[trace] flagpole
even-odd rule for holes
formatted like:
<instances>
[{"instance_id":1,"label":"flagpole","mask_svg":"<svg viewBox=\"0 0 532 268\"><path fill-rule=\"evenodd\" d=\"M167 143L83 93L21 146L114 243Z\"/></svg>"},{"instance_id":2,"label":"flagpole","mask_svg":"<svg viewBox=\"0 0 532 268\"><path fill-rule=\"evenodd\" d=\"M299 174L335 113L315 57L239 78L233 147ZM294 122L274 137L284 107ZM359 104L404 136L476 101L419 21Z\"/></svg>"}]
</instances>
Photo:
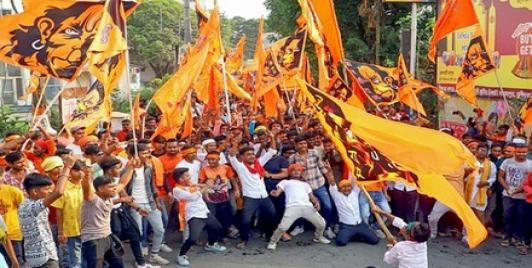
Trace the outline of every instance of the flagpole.
<instances>
[{"instance_id":1,"label":"flagpole","mask_svg":"<svg viewBox=\"0 0 532 268\"><path fill-rule=\"evenodd\" d=\"M289 94L286 88L284 78L282 81L282 85L287 99L289 103L289 111L291 114L294 121L296 121L295 114L294 110L293 105L292 99L291 99Z\"/></svg>"},{"instance_id":2,"label":"flagpole","mask_svg":"<svg viewBox=\"0 0 532 268\"><path fill-rule=\"evenodd\" d=\"M508 108L508 113L510 117L510 118L512 121L514 117L512 112L512 108L509 104L505 95L498 75L497 67L496 66L494 71L498 86L504 101L506 104Z\"/></svg>"},{"instance_id":3,"label":"flagpole","mask_svg":"<svg viewBox=\"0 0 532 268\"><path fill-rule=\"evenodd\" d=\"M230 125L232 121L231 114L231 109L229 100L229 96L227 88L226 72L225 65L223 58L221 58L221 62L223 77L224 89L226 105L226 108L228 116L229 123Z\"/></svg>"},{"instance_id":4,"label":"flagpole","mask_svg":"<svg viewBox=\"0 0 532 268\"><path fill-rule=\"evenodd\" d=\"M148 110L150 105L151 105L153 99L150 99L147 104L145 108L146 114L148 114ZM141 129L143 130L145 129L146 115L145 115L142 120L142 124ZM144 132L146 131L142 131L141 134L141 139L144 139L145 138L145 134Z\"/></svg>"},{"instance_id":5,"label":"flagpole","mask_svg":"<svg viewBox=\"0 0 532 268\"><path fill-rule=\"evenodd\" d=\"M388 240L394 239L395 241L395 238L391 233L385 224L381 217L378 213L373 213L375 218L376 218L377 222L386 236ZM376 208L376 204L375 203L364 186L362 185L358 185L361 190L368 201L369 205L370 205L370 209Z\"/></svg>"},{"instance_id":6,"label":"flagpole","mask_svg":"<svg viewBox=\"0 0 532 268\"><path fill-rule=\"evenodd\" d=\"M37 78L39 79L39 86L41 89L41 93L39 97L38 101L36 105L35 110L33 114L31 122L33 123L31 124L35 123L35 121L38 111L38 109L40 106L45 94L45 89L47 84L49 80L48 76L46 79L47 79L43 86L42 84L41 86L40 81L41 78Z\"/></svg>"},{"instance_id":7,"label":"flagpole","mask_svg":"<svg viewBox=\"0 0 532 268\"><path fill-rule=\"evenodd\" d=\"M130 79L130 67L129 50L129 46L127 45L127 48L125 52L126 70L125 69L126 77L126 87L130 109L130 116L134 115L133 114L133 102L131 90ZM138 150L137 145L138 143L136 135L135 123L133 118L132 117L131 124L133 132L133 142L135 157L138 157ZM126 24L124 28L124 34L126 41L126 45L128 40L128 38L127 21Z\"/></svg>"}]
</instances>

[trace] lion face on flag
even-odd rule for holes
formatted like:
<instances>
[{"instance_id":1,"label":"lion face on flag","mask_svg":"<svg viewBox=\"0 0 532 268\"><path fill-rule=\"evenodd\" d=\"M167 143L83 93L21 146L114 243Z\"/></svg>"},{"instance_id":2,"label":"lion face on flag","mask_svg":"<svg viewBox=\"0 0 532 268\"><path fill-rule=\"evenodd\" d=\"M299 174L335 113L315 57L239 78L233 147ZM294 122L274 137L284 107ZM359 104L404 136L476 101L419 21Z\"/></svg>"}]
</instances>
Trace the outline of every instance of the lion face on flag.
<instances>
[{"instance_id":1,"label":"lion face on flag","mask_svg":"<svg viewBox=\"0 0 532 268\"><path fill-rule=\"evenodd\" d=\"M390 74L383 70L378 69L376 66L368 65L364 64L357 67L356 71L359 76L367 82L362 83L364 90L371 92L367 92L371 97L377 104L394 102L398 97L397 93L398 91L397 82Z\"/></svg>"},{"instance_id":2,"label":"lion face on flag","mask_svg":"<svg viewBox=\"0 0 532 268\"><path fill-rule=\"evenodd\" d=\"M87 118L89 114L97 112L103 102L104 95L104 91L103 86L99 81L92 84L86 95L80 100L79 100L73 113L71 120L78 119L82 119Z\"/></svg>"},{"instance_id":3,"label":"lion face on flag","mask_svg":"<svg viewBox=\"0 0 532 268\"><path fill-rule=\"evenodd\" d=\"M483 41L480 36L472 39L465 58L463 71L460 79L472 79L480 76L495 67L487 52Z\"/></svg>"},{"instance_id":4,"label":"lion face on flag","mask_svg":"<svg viewBox=\"0 0 532 268\"><path fill-rule=\"evenodd\" d=\"M86 54L97 30L98 23L101 18L103 5L85 2L77 2L67 7L46 7L41 16L35 18L31 21L21 21L17 27L7 33L10 37L10 43L1 47L0 51L13 59L22 66L31 66L37 71L44 74L49 74L56 77L70 80L74 78L86 58Z\"/></svg>"}]
</instances>

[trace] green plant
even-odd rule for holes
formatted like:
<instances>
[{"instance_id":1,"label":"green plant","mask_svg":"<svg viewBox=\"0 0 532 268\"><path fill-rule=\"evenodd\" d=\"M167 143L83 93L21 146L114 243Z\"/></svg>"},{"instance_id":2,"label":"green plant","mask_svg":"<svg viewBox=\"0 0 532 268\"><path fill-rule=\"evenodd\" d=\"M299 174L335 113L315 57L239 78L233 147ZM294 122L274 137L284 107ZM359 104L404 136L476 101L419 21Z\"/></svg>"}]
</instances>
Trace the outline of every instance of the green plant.
<instances>
[{"instance_id":1,"label":"green plant","mask_svg":"<svg viewBox=\"0 0 532 268\"><path fill-rule=\"evenodd\" d=\"M10 132L15 132L20 134L24 134L31 128L28 122L14 115L14 113L9 106L0 107L0 137L5 137L6 134Z\"/></svg>"}]
</instances>

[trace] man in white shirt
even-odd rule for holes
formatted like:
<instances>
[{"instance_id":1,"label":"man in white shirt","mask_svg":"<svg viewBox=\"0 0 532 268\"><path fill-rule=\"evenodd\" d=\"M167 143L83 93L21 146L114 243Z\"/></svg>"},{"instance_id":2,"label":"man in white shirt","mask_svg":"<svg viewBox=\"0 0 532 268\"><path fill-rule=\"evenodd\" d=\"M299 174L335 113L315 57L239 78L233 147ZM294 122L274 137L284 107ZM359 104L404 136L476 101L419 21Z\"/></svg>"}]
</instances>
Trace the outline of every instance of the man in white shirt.
<instances>
[{"instance_id":1,"label":"man in white shirt","mask_svg":"<svg viewBox=\"0 0 532 268\"><path fill-rule=\"evenodd\" d=\"M66 150L67 149L71 150L72 154L75 155L81 155L84 153L83 152L80 145L79 146L79 142L84 136L85 138L85 127L79 126L75 126L70 129L70 132L74 139L74 142L66 146Z\"/></svg>"},{"instance_id":2,"label":"man in white shirt","mask_svg":"<svg viewBox=\"0 0 532 268\"><path fill-rule=\"evenodd\" d=\"M336 237L336 246L346 246L351 241L355 239L360 240L369 244L377 244L379 239L372 229L367 224L363 222L360 213L358 197L360 191L358 188L354 189L355 185L353 181L349 180L341 180L337 186L334 178L329 177L328 180L330 186L329 189L331 196L336 206L338 214L340 226L339 231Z\"/></svg>"},{"instance_id":3,"label":"man in white shirt","mask_svg":"<svg viewBox=\"0 0 532 268\"><path fill-rule=\"evenodd\" d=\"M285 193L285 203L286 208L282 219L278 227L272 236L268 245L267 248L271 250L275 250L281 237L298 218L303 218L312 223L316 227L313 242L325 244L329 244L330 240L326 239L323 235L325 229L326 223L325 221L318 212L320 208L319 200L312 194L312 190L311 188L302 176L304 168L299 164L291 164L288 169L290 176L290 180L283 180L277 185L276 189L272 190L270 194L274 197L278 197L281 193Z\"/></svg>"},{"instance_id":4,"label":"man in white shirt","mask_svg":"<svg viewBox=\"0 0 532 268\"><path fill-rule=\"evenodd\" d=\"M242 213L241 232L241 242L236 246L239 248L244 248L249 240L251 220L256 213L260 214L259 218L267 222L262 226L267 226L266 234L268 238L273 232L273 224L270 223L276 216L275 209L266 189L264 182L265 171L263 165L273 157L277 152L276 150L269 148L264 155L259 158L255 158L254 149L251 147L244 147L238 151L238 142L234 141L230 151L229 162L239 177L242 187L242 193L244 201L244 207ZM240 160L236 158L237 151L239 152Z\"/></svg>"},{"instance_id":5,"label":"man in white shirt","mask_svg":"<svg viewBox=\"0 0 532 268\"><path fill-rule=\"evenodd\" d=\"M189 173L191 177L192 183L196 184L198 183L199 173L202 165L200 161L197 160L197 152L194 146L189 144L187 144L181 149L181 153L183 156L183 160L182 160L177 164L176 168L187 168Z\"/></svg>"}]
</instances>

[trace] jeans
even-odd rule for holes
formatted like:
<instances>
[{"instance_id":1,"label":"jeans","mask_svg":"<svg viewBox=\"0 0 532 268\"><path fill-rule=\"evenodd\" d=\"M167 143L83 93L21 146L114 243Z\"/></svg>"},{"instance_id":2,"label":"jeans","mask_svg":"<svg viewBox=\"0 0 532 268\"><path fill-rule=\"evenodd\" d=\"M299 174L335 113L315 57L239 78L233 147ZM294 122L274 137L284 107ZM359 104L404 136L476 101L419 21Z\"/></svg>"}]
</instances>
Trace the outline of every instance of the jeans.
<instances>
[{"instance_id":1,"label":"jeans","mask_svg":"<svg viewBox=\"0 0 532 268\"><path fill-rule=\"evenodd\" d=\"M283 233L286 232L295 221L300 218L303 218L310 222L315 226L315 230L314 237L318 238L322 237L325 229L326 224L324 219L320 215L317 210L313 207L296 206L286 208L281 222L273 234L270 240L272 242L277 243L280 239Z\"/></svg>"},{"instance_id":2,"label":"jeans","mask_svg":"<svg viewBox=\"0 0 532 268\"><path fill-rule=\"evenodd\" d=\"M259 214L259 219L265 223L263 226L267 227L266 233L267 237L271 236L274 227L271 223L273 219L275 219L276 215L274 207L269 197L258 199L244 197L244 207L242 213L241 229L240 232L242 241L246 242L249 240L250 232L251 221L254 215L257 213Z\"/></svg>"},{"instance_id":3,"label":"jeans","mask_svg":"<svg viewBox=\"0 0 532 268\"><path fill-rule=\"evenodd\" d=\"M314 190L313 189L313 193L320 202L320 208L321 206L320 214L322 215L326 222L326 226L329 227L332 222L333 218L333 214L332 203L327 187L324 185Z\"/></svg>"},{"instance_id":4,"label":"jeans","mask_svg":"<svg viewBox=\"0 0 532 268\"><path fill-rule=\"evenodd\" d=\"M153 238L151 250L152 253L158 253L164 237L164 228L162 218L161 211L157 209L151 209L150 204L139 204L140 207L148 211L149 215L146 218L151 226L153 230ZM138 226L142 226L142 217L135 209L130 209L131 216L135 221ZM141 229L141 235L143 233Z\"/></svg>"},{"instance_id":5,"label":"jeans","mask_svg":"<svg viewBox=\"0 0 532 268\"><path fill-rule=\"evenodd\" d=\"M367 224L370 224L370 216L371 216L369 203L366 197L363 192L360 192L359 197L359 206L361 217L363 222ZM373 200L376 206L377 206L386 212L390 213L391 209L387 201L383 192L381 191L369 191L368 193ZM376 229L380 229L377 225L376 227L375 225Z\"/></svg>"},{"instance_id":6,"label":"jeans","mask_svg":"<svg viewBox=\"0 0 532 268\"><path fill-rule=\"evenodd\" d=\"M50 224L50 229L51 227L52 235L57 249L58 259L59 257L59 262L58 262L60 267L68 267L69 261L68 250L66 245L59 243L58 238L58 225L56 224Z\"/></svg>"},{"instance_id":7,"label":"jeans","mask_svg":"<svg viewBox=\"0 0 532 268\"><path fill-rule=\"evenodd\" d=\"M418 195L415 190L411 191L404 191L395 189L390 192L390 194L392 201L391 203L393 214L398 217L403 219L407 222L412 222L416 220L415 212L415 208Z\"/></svg>"},{"instance_id":8,"label":"jeans","mask_svg":"<svg viewBox=\"0 0 532 268\"><path fill-rule=\"evenodd\" d=\"M86 265L86 268L99 268L103 267L105 261L110 267L115 268L124 268L124 266L121 257L113 253L112 248L112 240L109 235L109 237L93 240L87 241L82 243L82 255L83 261Z\"/></svg>"},{"instance_id":9,"label":"jeans","mask_svg":"<svg viewBox=\"0 0 532 268\"><path fill-rule=\"evenodd\" d=\"M192 246L196 244L196 242L199 238L204 228L206 228L208 233L208 244L212 246L215 242L219 242L222 236L223 232L222 226L214 216L210 212L207 218L193 218L187 221L187 226L189 226L190 233L189 237L182 246L180 251L179 256L185 255Z\"/></svg>"},{"instance_id":10,"label":"jeans","mask_svg":"<svg viewBox=\"0 0 532 268\"><path fill-rule=\"evenodd\" d=\"M365 242L369 244L376 244L379 242L379 238L376 235L366 223L360 223L356 225L349 225L340 223L340 227L336 239L336 246L346 246L349 242L354 240L361 241Z\"/></svg>"},{"instance_id":11,"label":"jeans","mask_svg":"<svg viewBox=\"0 0 532 268\"><path fill-rule=\"evenodd\" d=\"M504 226L505 236L509 239L515 237L518 239L523 239L523 222L525 219L525 214L524 210L525 206L525 200L519 199L510 198L505 196L503 199L503 206Z\"/></svg>"},{"instance_id":12,"label":"jeans","mask_svg":"<svg viewBox=\"0 0 532 268\"><path fill-rule=\"evenodd\" d=\"M69 266L67 267L74 268L80 268L81 266L81 240L80 236L76 236L74 237L68 237L67 240L68 260Z\"/></svg>"},{"instance_id":13,"label":"jeans","mask_svg":"<svg viewBox=\"0 0 532 268\"><path fill-rule=\"evenodd\" d=\"M284 191L283 193L277 197L270 197L271 200L275 208L277 215L276 220L273 224L277 225L280 223L284 213L285 209L285 196ZM264 179L265 186L268 193L275 189L277 186L277 184L282 180Z\"/></svg>"},{"instance_id":14,"label":"jeans","mask_svg":"<svg viewBox=\"0 0 532 268\"><path fill-rule=\"evenodd\" d=\"M524 239L523 239L526 245L530 246L531 245L532 231L532 203L525 202L524 206L525 218Z\"/></svg>"},{"instance_id":15,"label":"jeans","mask_svg":"<svg viewBox=\"0 0 532 268\"><path fill-rule=\"evenodd\" d=\"M217 219L222 226L223 230L226 232L233 223L233 217L231 203L228 201L220 203L207 203L210 213L211 214Z\"/></svg>"},{"instance_id":16,"label":"jeans","mask_svg":"<svg viewBox=\"0 0 532 268\"><path fill-rule=\"evenodd\" d=\"M111 226L112 232L120 238L124 240L126 239L129 240L130 247L136 262L139 265L144 265L145 261L144 257L142 253L140 242L140 233L139 228L136 223L129 214L128 211L121 207L112 210L111 215Z\"/></svg>"}]
</instances>

